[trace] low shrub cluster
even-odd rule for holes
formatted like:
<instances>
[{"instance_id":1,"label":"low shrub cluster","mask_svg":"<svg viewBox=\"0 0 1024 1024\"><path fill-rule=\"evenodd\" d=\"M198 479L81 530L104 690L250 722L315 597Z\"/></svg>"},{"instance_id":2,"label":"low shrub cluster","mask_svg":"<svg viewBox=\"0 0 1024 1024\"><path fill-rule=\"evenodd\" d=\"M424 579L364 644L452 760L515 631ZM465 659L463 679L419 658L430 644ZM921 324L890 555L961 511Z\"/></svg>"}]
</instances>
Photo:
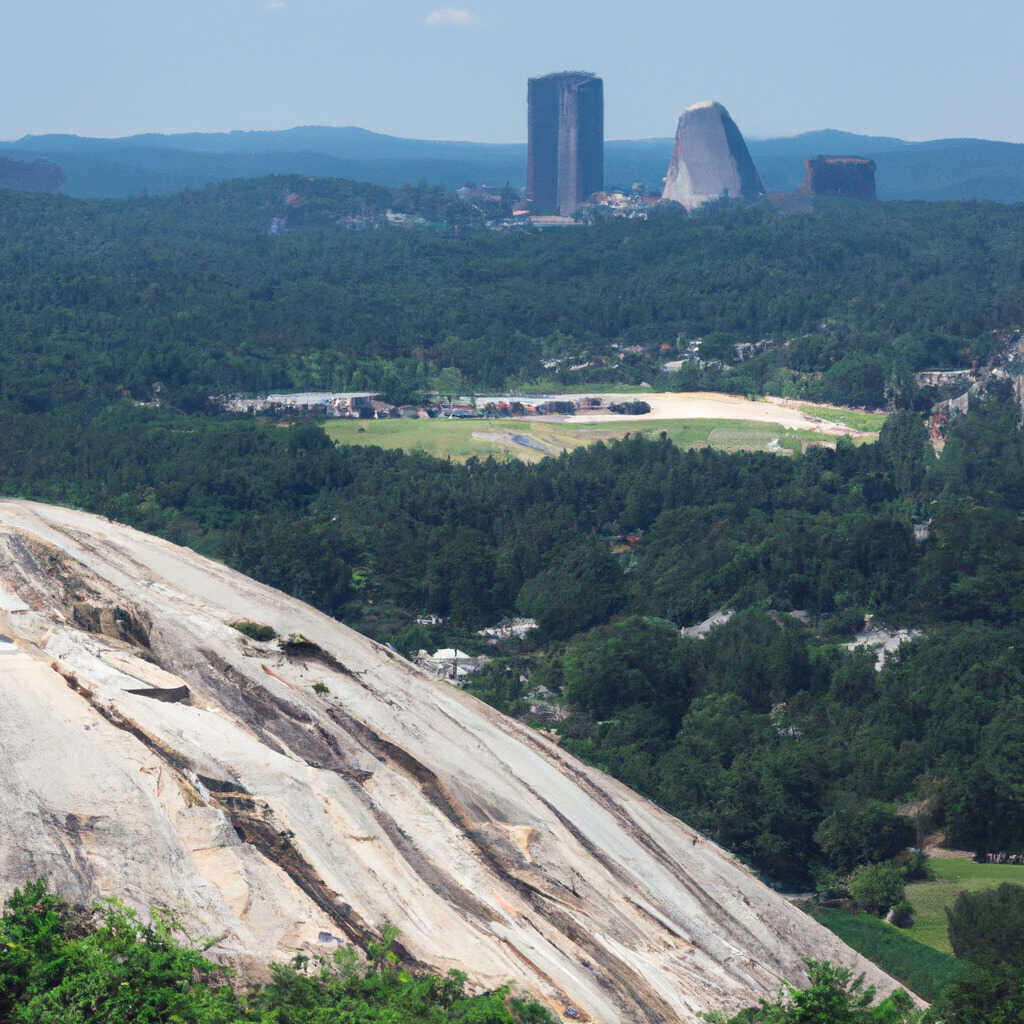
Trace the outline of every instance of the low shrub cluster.
<instances>
[{"instance_id":1,"label":"low shrub cluster","mask_svg":"<svg viewBox=\"0 0 1024 1024\"><path fill-rule=\"evenodd\" d=\"M0 1023L11 1024L239 1024L252 1021L287 1024L554 1024L546 1010L535 1002L511 998L506 988L474 996L466 994L464 974L450 971L446 977L406 970L390 948L398 931L385 925L380 942L369 943L364 961L352 948L339 949L330 960L296 956L290 963L271 965L271 983L250 988L239 987L231 972L203 956L216 940L198 944L181 940L182 930L172 914L156 908L148 925L134 911L115 900L104 901L89 911L73 910L40 879L13 893L0 920Z\"/></svg>"}]
</instances>

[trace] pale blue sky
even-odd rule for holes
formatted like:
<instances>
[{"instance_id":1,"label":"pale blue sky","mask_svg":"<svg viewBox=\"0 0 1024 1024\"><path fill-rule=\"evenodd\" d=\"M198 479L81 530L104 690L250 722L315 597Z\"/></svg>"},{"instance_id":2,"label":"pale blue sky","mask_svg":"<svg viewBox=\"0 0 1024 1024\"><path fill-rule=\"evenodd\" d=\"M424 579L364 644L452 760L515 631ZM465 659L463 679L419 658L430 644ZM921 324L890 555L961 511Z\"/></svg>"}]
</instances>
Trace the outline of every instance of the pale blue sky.
<instances>
[{"instance_id":1,"label":"pale blue sky","mask_svg":"<svg viewBox=\"0 0 1024 1024\"><path fill-rule=\"evenodd\" d=\"M5 0L0 9L0 140L53 131L104 136L159 131L283 128L303 124L356 125L399 136L517 142L524 139L526 77L576 67L604 77L607 138L670 136L681 108L708 97L723 101L746 134L759 138L827 127L914 139L971 136L1024 142L1024 1L980 0L971 6L946 0L735 0L731 3L685 3L675 0L612 4L606 0L439 0L444 6L412 0Z\"/></svg>"}]
</instances>

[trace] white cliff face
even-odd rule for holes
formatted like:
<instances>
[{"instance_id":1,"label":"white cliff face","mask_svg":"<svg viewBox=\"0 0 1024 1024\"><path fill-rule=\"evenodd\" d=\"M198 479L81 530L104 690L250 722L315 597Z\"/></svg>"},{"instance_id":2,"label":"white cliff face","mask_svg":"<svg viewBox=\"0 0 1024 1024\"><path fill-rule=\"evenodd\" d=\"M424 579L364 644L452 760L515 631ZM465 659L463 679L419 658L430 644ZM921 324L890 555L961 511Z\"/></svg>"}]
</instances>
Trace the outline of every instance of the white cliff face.
<instances>
[{"instance_id":1,"label":"white cliff face","mask_svg":"<svg viewBox=\"0 0 1024 1024\"><path fill-rule=\"evenodd\" d=\"M707 101L688 107L679 118L674 152L665 182L663 198L676 201L691 210L704 204L724 197L737 198L754 196L763 192L763 186L742 136L726 110L719 102Z\"/></svg>"},{"instance_id":2,"label":"white cliff face","mask_svg":"<svg viewBox=\"0 0 1024 1024\"><path fill-rule=\"evenodd\" d=\"M892 981L758 881L724 851L615 781L568 756L558 746L309 607L181 548L87 514L12 500L0 503L0 635L0 720L0 897L40 874L76 902L114 894L143 910L160 903L177 909L193 935L223 935L213 952L245 968L302 951L327 954L338 944L364 944L386 920L399 926L402 956L440 971L459 967L480 988L511 982L562 1013L568 1004L604 1024L693 1021L701 1009L735 1009L777 992L781 979L803 983L802 954L852 965L885 993ZM240 618L269 624L281 635L300 633L316 645L284 654L276 644L251 641L229 626Z\"/></svg>"}]
</instances>

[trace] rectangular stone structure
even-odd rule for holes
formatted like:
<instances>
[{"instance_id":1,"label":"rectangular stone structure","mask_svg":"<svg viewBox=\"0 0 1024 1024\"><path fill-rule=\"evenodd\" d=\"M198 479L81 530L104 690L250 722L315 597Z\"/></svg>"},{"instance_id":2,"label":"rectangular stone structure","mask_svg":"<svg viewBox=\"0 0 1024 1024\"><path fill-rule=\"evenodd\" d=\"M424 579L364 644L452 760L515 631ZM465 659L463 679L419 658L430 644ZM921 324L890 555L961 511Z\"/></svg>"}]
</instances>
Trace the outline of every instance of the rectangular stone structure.
<instances>
[{"instance_id":1,"label":"rectangular stone structure","mask_svg":"<svg viewBox=\"0 0 1024 1024\"><path fill-rule=\"evenodd\" d=\"M528 83L528 147L527 196L532 201L532 213L571 216L591 194L603 188L603 81L590 72L562 72L530 79Z\"/></svg>"}]
</instances>

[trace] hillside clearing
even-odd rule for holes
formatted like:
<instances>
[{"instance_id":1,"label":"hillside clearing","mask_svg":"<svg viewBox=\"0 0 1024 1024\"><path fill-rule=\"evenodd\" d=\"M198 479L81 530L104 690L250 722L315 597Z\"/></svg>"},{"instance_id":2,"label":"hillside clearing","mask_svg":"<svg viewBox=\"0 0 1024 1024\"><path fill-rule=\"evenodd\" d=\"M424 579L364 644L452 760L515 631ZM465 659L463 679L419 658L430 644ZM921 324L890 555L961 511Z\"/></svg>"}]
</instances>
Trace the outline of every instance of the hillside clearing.
<instances>
[{"instance_id":1,"label":"hillside clearing","mask_svg":"<svg viewBox=\"0 0 1024 1024\"><path fill-rule=\"evenodd\" d=\"M858 431L874 433L879 431L889 415L884 412L875 412L834 406L787 402L808 416L829 421ZM782 400L768 398L768 402L778 402Z\"/></svg>"},{"instance_id":2,"label":"hillside clearing","mask_svg":"<svg viewBox=\"0 0 1024 1024\"><path fill-rule=\"evenodd\" d=\"M657 439L663 431L669 440L683 448L711 447L725 451L797 452L806 443L834 443L834 435L811 429L788 429L763 421L722 418L677 419L616 417L614 421L595 421L580 416L574 419L414 420L330 420L324 428L335 443L378 446L410 452L418 450L433 456L463 461L471 457L513 459L532 462L586 445L620 440L628 434ZM855 437L855 442L875 439L873 435Z\"/></svg>"},{"instance_id":3,"label":"hillside clearing","mask_svg":"<svg viewBox=\"0 0 1024 1024\"><path fill-rule=\"evenodd\" d=\"M947 931L946 908L952 906L961 891L977 892L995 888L1004 883L1024 884L1024 865L980 864L968 859L931 858L928 863L935 876L933 881L911 883L907 888L907 898L914 908L914 924L911 934L916 940L943 952L952 953Z\"/></svg>"}]
</instances>

